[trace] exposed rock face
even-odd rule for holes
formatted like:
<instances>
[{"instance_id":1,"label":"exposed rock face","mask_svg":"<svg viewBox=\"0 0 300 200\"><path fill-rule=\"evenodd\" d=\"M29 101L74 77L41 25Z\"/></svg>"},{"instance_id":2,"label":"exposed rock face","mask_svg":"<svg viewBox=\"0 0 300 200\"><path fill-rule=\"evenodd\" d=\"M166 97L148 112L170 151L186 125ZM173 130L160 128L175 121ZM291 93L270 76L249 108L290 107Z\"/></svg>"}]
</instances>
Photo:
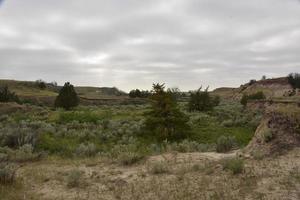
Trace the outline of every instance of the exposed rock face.
<instances>
[{"instance_id":1,"label":"exposed rock face","mask_svg":"<svg viewBox=\"0 0 300 200\"><path fill-rule=\"evenodd\" d=\"M264 95L268 98L280 97L289 96L290 93L292 93L293 89L291 85L289 83L287 79L288 78L277 78L273 79L270 79L262 80L252 83L254 84L249 84L249 83L242 86L239 88L241 89L240 94L252 94L257 92L260 91L264 92Z\"/></svg>"},{"instance_id":2,"label":"exposed rock face","mask_svg":"<svg viewBox=\"0 0 300 200\"><path fill-rule=\"evenodd\" d=\"M265 116L256 131L255 135L252 140L246 148L246 152L252 154L259 151L265 155L273 155L280 154L295 147L300 147L300 119L292 117L280 113L274 112L270 112L265 114Z\"/></svg>"},{"instance_id":3,"label":"exposed rock face","mask_svg":"<svg viewBox=\"0 0 300 200\"><path fill-rule=\"evenodd\" d=\"M295 96L300 96L300 94L299 90L293 90L292 86L289 83L287 78L285 77L281 77L283 78L277 78L262 80L256 81L242 85L238 88L228 88L224 87L222 88L218 88L213 91L212 92L213 95L218 95L225 99L230 99L239 100L241 99L243 94L253 94L257 92L262 91L267 98L267 99L276 98Z\"/></svg>"}]
</instances>

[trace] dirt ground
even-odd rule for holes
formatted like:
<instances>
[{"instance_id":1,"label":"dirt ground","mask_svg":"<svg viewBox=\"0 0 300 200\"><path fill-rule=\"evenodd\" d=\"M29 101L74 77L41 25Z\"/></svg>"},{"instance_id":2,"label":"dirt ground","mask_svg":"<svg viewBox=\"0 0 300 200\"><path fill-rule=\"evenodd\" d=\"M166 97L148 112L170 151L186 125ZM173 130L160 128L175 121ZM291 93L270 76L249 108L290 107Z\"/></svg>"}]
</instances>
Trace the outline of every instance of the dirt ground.
<instances>
[{"instance_id":1,"label":"dirt ground","mask_svg":"<svg viewBox=\"0 0 300 200\"><path fill-rule=\"evenodd\" d=\"M224 170L221 163L225 159L242 155L239 151L227 154L209 153L172 153L149 157L131 166L123 166L119 164L99 157L91 159L71 160L67 160L51 157L46 160L32 163L25 163L18 170L17 175L20 186L8 195L8 199L70 200L77 199L86 199L90 200L107 199L111 200L124 199L154 199L170 200L177 199L269 199L276 199L280 200L287 199L300 199L300 148L296 148L284 155L259 159L244 157L245 165L243 173L235 175L230 171ZM70 173L75 170L80 173L80 178L75 179L76 183L74 187L70 187Z\"/></svg>"}]
</instances>

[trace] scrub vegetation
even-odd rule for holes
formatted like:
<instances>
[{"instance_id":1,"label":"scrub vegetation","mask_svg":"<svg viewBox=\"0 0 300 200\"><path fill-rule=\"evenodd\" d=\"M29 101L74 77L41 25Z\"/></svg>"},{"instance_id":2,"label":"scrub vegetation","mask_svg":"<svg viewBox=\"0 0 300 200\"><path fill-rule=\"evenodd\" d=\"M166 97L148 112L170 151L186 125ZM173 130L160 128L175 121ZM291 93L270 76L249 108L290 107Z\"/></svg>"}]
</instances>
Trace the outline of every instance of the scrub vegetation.
<instances>
[{"instance_id":1,"label":"scrub vegetation","mask_svg":"<svg viewBox=\"0 0 300 200\"><path fill-rule=\"evenodd\" d=\"M299 184L299 162L294 162L297 149L288 155L288 160L283 161L281 157L271 162L266 160L264 154L258 149L251 153L252 158L243 156L241 151L252 139L265 114L263 109L250 109L241 103L239 99L225 98L200 89L187 93L181 92L177 89L167 89L164 84L153 84L152 90L145 92L134 89L130 97L134 100L142 98L144 103L87 105L82 103L80 96L69 82L58 90L55 103L51 106L45 106L17 101L18 97L6 87L0 95L5 101L0 108L6 111L0 113L0 195L2 199L150 199L241 199L245 198L254 199L263 198L266 194L271 200L274 196L269 192L275 184L283 196L287 191L299 196L295 189ZM262 134L262 142L267 145L272 145L273 140L278 139L277 132L271 127ZM263 93L257 92L247 96L247 100L264 99ZM46 91L49 84L39 81L33 86ZM275 179L263 181L281 170L287 170ZM256 187L263 182L270 188L260 190ZM274 170L266 171L271 165Z\"/></svg>"}]
</instances>

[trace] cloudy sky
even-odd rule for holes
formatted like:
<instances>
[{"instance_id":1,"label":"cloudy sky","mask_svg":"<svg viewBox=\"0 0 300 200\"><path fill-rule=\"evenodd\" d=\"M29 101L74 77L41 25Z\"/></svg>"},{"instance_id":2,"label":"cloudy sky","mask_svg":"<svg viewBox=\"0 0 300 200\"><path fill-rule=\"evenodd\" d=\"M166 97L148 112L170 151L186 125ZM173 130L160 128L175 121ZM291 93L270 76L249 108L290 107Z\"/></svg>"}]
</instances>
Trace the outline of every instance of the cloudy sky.
<instances>
[{"instance_id":1,"label":"cloudy sky","mask_svg":"<svg viewBox=\"0 0 300 200\"><path fill-rule=\"evenodd\" d=\"M299 72L300 66L300 0L294 0L116 0L3 0L0 6L0 78L27 80L43 79L47 81L56 81L60 84L69 81L76 85L115 86L126 91L133 88L139 88L150 89L152 82L164 82L170 87L178 86L182 90L195 89L201 85L208 85L212 88L223 86L237 86L253 78L259 79L264 74L270 77L284 76L291 72Z\"/></svg>"}]
</instances>

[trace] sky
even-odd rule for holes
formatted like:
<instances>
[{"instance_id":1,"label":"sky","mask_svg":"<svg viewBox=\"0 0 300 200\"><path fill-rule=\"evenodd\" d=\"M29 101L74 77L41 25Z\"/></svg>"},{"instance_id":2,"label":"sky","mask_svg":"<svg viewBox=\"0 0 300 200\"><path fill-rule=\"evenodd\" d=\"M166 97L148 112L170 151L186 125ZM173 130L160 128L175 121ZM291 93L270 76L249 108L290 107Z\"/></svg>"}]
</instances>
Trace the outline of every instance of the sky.
<instances>
[{"instance_id":1,"label":"sky","mask_svg":"<svg viewBox=\"0 0 300 200\"><path fill-rule=\"evenodd\" d=\"M169 87L178 87L183 91L192 90L202 86L208 86L212 89L219 87L236 87L252 79L259 79L264 75L271 77L285 76L291 72L300 72L300 0L158 0L17 0L0 0L0 79L34 80L41 79L49 82L55 81L61 84L68 81L75 85L96 86L115 86L125 91L135 88L150 89L153 82L165 83Z\"/></svg>"}]
</instances>

